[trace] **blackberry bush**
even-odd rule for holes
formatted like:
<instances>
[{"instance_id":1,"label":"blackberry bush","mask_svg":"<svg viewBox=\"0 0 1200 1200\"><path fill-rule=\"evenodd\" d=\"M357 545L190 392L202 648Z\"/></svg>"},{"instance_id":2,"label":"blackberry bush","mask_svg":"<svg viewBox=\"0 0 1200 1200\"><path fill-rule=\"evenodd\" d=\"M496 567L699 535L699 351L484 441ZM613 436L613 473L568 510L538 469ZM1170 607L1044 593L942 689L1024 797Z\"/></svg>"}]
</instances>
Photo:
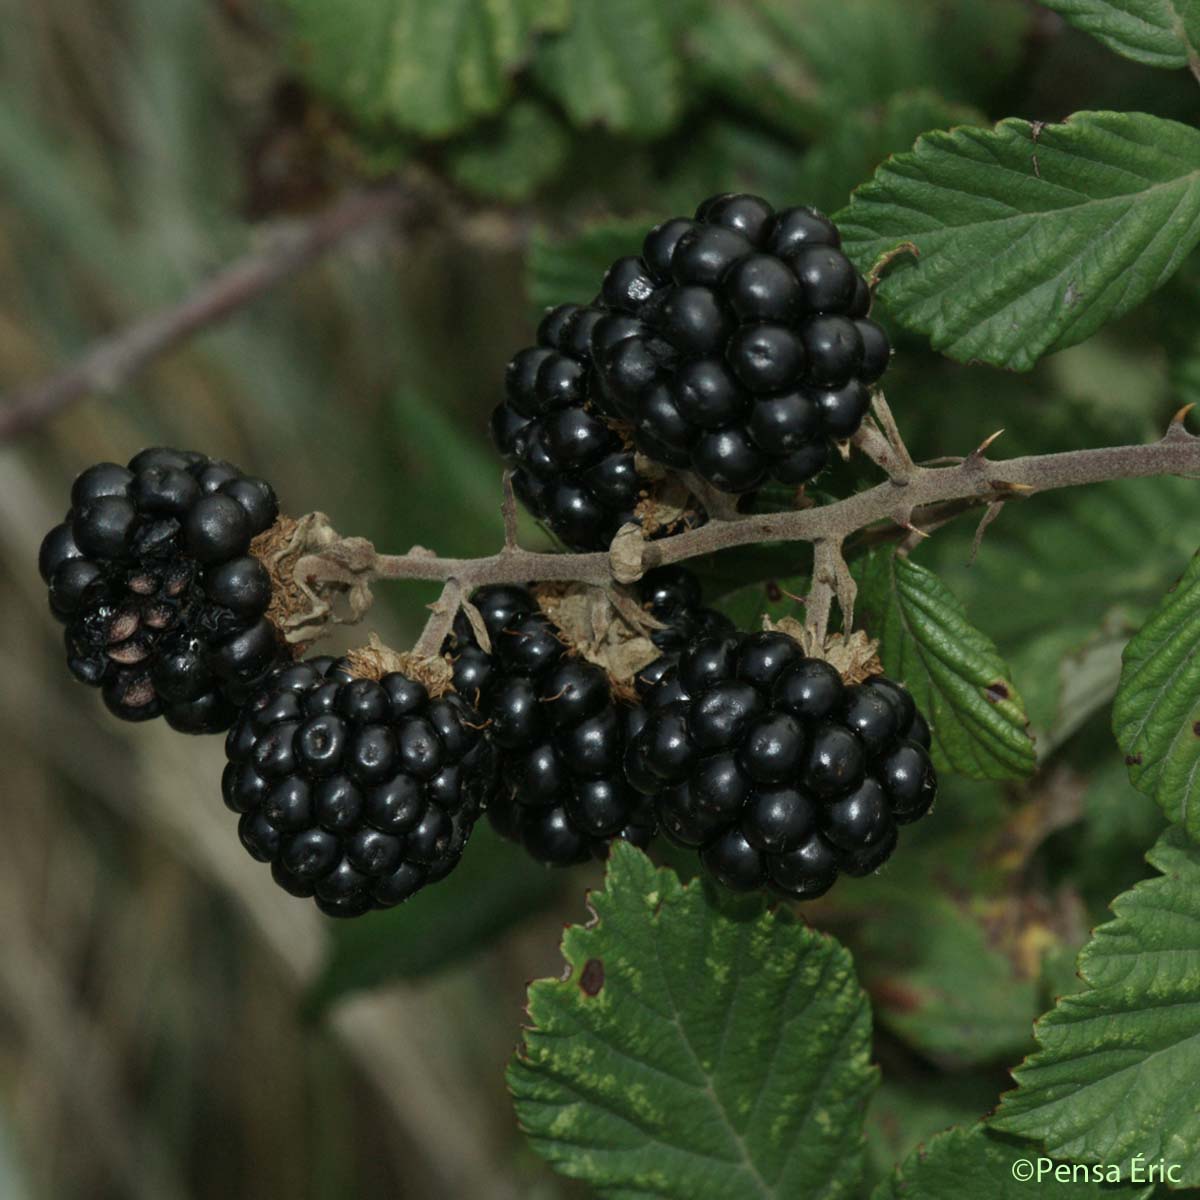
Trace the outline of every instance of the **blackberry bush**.
<instances>
[{"instance_id":1,"label":"blackberry bush","mask_svg":"<svg viewBox=\"0 0 1200 1200\"><path fill-rule=\"evenodd\" d=\"M152 448L136 454L126 466L100 462L81 473L72 485L70 510L42 541L38 567L49 588L50 611L65 627L66 664L77 679L100 690L108 709L123 720L140 721L162 715L175 729L195 734L227 729L237 709L273 665L288 657L267 612L273 595L269 574L251 551L251 542L273 524L279 512L275 494L265 481L245 475L232 465L192 451Z\"/></svg>"},{"instance_id":2,"label":"blackberry bush","mask_svg":"<svg viewBox=\"0 0 1200 1200\"><path fill-rule=\"evenodd\" d=\"M627 749L627 777L643 793L654 798L663 834L680 845L697 849L706 872L726 887L744 892L768 884L786 898L808 899L825 893L841 873L865 876L882 865L896 847L898 826L917 820L931 809L937 782L929 756L930 733L907 690L881 675L847 687L829 662L805 656L795 640L781 631L701 638L689 646L646 692L647 718Z\"/></svg>"},{"instance_id":3,"label":"blackberry bush","mask_svg":"<svg viewBox=\"0 0 1200 1200\"><path fill-rule=\"evenodd\" d=\"M702 523L705 515L696 501L688 499L682 513L660 522L652 510L660 483L638 469L628 432L615 421L619 414L598 386L592 365L595 349L604 350L607 341L593 342L593 331L607 310L599 305L564 304L550 310L539 325L536 344L518 352L507 365L504 400L492 413L492 437L506 464L513 469L513 489L524 505L569 547L580 552L606 548L622 524L638 521L652 533L675 531Z\"/></svg>"},{"instance_id":4,"label":"blackberry bush","mask_svg":"<svg viewBox=\"0 0 1200 1200\"><path fill-rule=\"evenodd\" d=\"M758 196L725 193L703 201L692 218L672 218L647 233L640 255L618 259L605 275L599 300L608 311L590 330L591 354L604 400L594 405L632 427L634 444L651 459L675 468L693 470L719 490L734 493L750 491L769 479L794 486L810 480L826 465L833 443L854 435L868 409L871 388L887 367L891 348L882 328L868 318L872 296L865 280L841 250L838 228L815 208L791 207L776 211Z\"/></svg>"},{"instance_id":5,"label":"blackberry bush","mask_svg":"<svg viewBox=\"0 0 1200 1200\"><path fill-rule=\"evenodd\" d=\"M205 5L202 18L139 21L146 4L103 4L105 23L73 18L79 3L36 6L5 85L1 440L17 474L5 478L6 546L29 528L19 508L55 449L87 441L57 424L87 390L122 390L155 357L355 235L367 250L216 353L181 356L182 396L229 395L240 429L371 518L397 545L340 535L316 512L266 531L254 519L267 495L196 454L86 473L41 565L74 667L122 715L216 729L238 709L224 783L248 847L278 880L336 915L367 915L320 934L330 953L306 998L312 1012L348 990L451 966L458 981L420 1005L421 1027L336 1021L383 1092L402 1154L345 1163L358 1195L554 1193L479 1100L497 1012L515 1011L530 932L582 917L582 895L506 846L471 835L474 859L447 886L386 917L372 912L441 877L482 812L541 859L564 864L607 853L581 921L562 938L566 970L531 985L522 1045L507 1073L529 1148L596 1196L1017 1198L1024 1182L1075 1196L1199 1195L1198 1090L1200 1072L1200 560L1192 521L1200 440L1187 431L1184 405L1200 399L1200 0L462 1L437 5L279 0L257 39L260 4ZM4 973L6 1042L40 1034L136 1029L106 1002L132 995L154 1038L114 1038L119 1101L182 1091L157 1086L162 1070L202 1062L225 1016L253 1021L254 1005L172 1002L173 989L106 988L105 954L137 941L162 876L170 892L185 878L157 867L139 906L143 832L129 823L157 806L177 804L188 789L155 757L156 791L116 816L78 801L88 772L45 712L21 641L19 584L6 598L6 919L21 918ZM270 1180L313 1191L302 1175L314 1162L291 1117L304 1070L270 1072L271 1089L225 1086L235 1062L187 1072L222 1098L269 1095L272 1117L239 1111L239 1132L279 1134L279 1145L187 1154L176 1118L214 1105L169 1105L166 1155L151 1142L162 1123L133 1114L136 1158L107 1152L131 1139L27 1137L31 1180L152 1194L228 1193L190 1171L216 1156L248 1194L275 1194L244 1168L277 1163ZM292 666L266 624L260 559L271 564L270 616L290 642L363 617L374 589L443 587L397 674L353 655ZM464 420L470 395L504 401L492 416L519 497L571 551L554 555L476 538L480 489ZM248 255L39 382L18 378L41 350L138 308L172 281L155 278L155 262L213 264L218 246L242 243L263 219ZM526 291L546 307L502 387L477 370L525 257ZM147 948L169 961L176 908L200 952L218 943L195 919L213 905L171 904ZM196 39L253 64L254 79L207 69L203 88L170 68L209 61ZM94 1127L72 1072L42 1072L74 1104L67 1137ZM146 773L117 764L96 793L119 803ZM318 1099L337 1106L347 1092L338 1061L316 1072ZM206 1029L171 1054L173 1014L204 1013ZM117 235L137 251L120 279L97 277ZM311 948L287 940L287 923L250 920L307 967ZM170 165L199 163L219 186L174 186ZM744 632L700 610L690 568ZM59 978L68 1001L28 1020L30 1004ZM164 122L147 102L100 105L96 97L177 99ZM696 208L678 201L691 180L720 192ZM21 1105L15 1132L63 1104ZM690 213L641 229L617 214ZM995 1097L998 1065L1019 1062L1013 1088ZM491 953L522 917L562 903ZM903 337L904 361L891 367L885 327ZM57 415L28 453L10 443ZM358 1132L316 1110L312 1129ZM697 880L681 881L679 859L695 858Z\"/></svg>"},{"instance_id":6,"label":"blackberry bush","mask_svg":"<svg viewBox=\"0 0 1200 1200\"><path fill-rule=\"evenodd\" d=\"M433 699L424 685L396 671L377 679L354 676L349 661L322 657L276 669L253 696L227 735L222 791L226 805L240 816L238 830L243 845L254 858L269 863L276 883L295 896L310 897L327 916L348 917L397 904L453 871L495 784L495 754L490 740L481 734L479 715L454 691Z\"/></svg>"},{"instance_id":7,"label":"blackberry bush","mask_svg":"<svg viewBox=\"0 0 1200 1200\"><path fill-rule=\"evenodd\" d=\"M480 648L465 617L460 616L448 648L453 659L455 688L475 702L488 721L487 734L501 752L501 783L489 813L492 824L503 835L522 844L533 857L546 865L567 866L607 852L609 842L618 837L644 847L656 833L653 809L626 780L622 766L626 746L646 719L643 707L616 693L606 669L572 654L564 636L526 588L495 586L480 589L472 598L485 623L493 649L490 655ZM732 625L718 613L701 608L700 588L694 577L680 568L661 568L646 575L638 590L645 610L665 626L650 634L655 647L667 653L695 636L728 631Z\"/></svg>"}]
</instances>

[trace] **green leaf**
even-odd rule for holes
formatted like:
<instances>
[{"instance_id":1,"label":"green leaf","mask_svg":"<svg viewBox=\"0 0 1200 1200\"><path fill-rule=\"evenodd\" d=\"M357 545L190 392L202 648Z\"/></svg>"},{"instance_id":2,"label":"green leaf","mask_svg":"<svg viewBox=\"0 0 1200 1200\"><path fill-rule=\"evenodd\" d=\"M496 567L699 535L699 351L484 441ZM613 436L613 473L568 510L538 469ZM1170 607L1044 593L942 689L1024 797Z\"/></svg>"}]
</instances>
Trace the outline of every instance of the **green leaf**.
<instances>
[{"instance_id":1,"label":"green leaf","mask_svg":"<svg viewBox=\"0 0 1200 1200\"><path fill-rule=\"evenodd\" d=\"M1112 1172L1091 1169L1077 1164L1052 1164L1042 1159L1040 1176L1021 1176L1027 1163L1035 1173L1039 1167L1039 1156L1030 1152L1029 1148L995 1136L981 1125L947 1130L913 1153L898 1166L891 1178L877 1186L871 1200L961 1200L968 1184L971 1200L1027 1200L1032 1195L1064 1200L1131 1200L1148 1195L1154 1188L1100 1186L1108 1180Z\"/></svg>"},{"instance_id":2,"label":"green leaf","mask_svg":"<svg viewBox=\"0 0 1200 1200\"><path fill-rule=\"evenodd\" d=\"M497 125L477 132L448 152L447 164L451 177L461 186L475 193L513 203L527 199L559 172L567 157L569 140L566 130L544 106L532 101L518 101L508 108Z\"/></svg>"},{"instance_id":3,"label":"green leaf","mask_svg":"<svg viewBox=\"0 0 1200 1200\"><path fill-rule=\"evenodd\" d=\"M977 779L1021 778L1033 772L1036 763L1033 745L1026 731L1026 709L993 642L970 623L960 602L934 573L886 548L874 551L860 565L859 624L880 640L880 653L887 673L905 684L931 723L935 764Z\"/></svg>"},{"instance_id":4,"label":"green leaf","mask_svg":"<svg viewBox=\"0 0 1200 1200\"><path fill-rule=\"evenodd\" d=\"M529 989L530 1030L507 1075L521 1123L536 1149L564 1174L588 1181L605 1197L702 1200L858 1197L863 1154L862 1114L877 1077L869 1062L870 1015L848 954L836 941L755 900L719 900L697 880L685 887L670 870L656 870L643 853L618 841L610 858L605 890L590 897L596 919L586 926L568 926L562 947L570 970L564 979L536 981Z\"/></svg>"},{"instance_id":5,"label":"green leaf","mask_svg":"<svg viewBox=\"0 0 1200 1200\"><path fill-rule=\"evenodd\" d=\"M309 990L305 1005L310 1013L320 1013L342 995L391 980L418 978L448 968L494 940L501 932L561 899L564 881L560 874L532 869L524 852L497 837L484 823L475 832L459 867L445 879L402 905L354 920L331 923L332 946L324 967Z\"/></svg>"},{"instance_id":6,"label":"green leaf","mask_svg":"<svg viewBox=\"0 0 1200 1200\"><path fill-rule=\"evenodd\" d=\"M535 67L538 80L563 106L576 126L602 125L615 132L650 137L670 131L682 109L681 75L666 6L635 0L574 0L574 15L565 33L542 44Z\"/></svg>"},{"instance_id":7,"label":"green leaf","mask_svg":"<svg viewBox=\"0 0 1200 1200\"><path fill-rule=\"evenodd\" d=\"M1087 989L1063 999L1036 1024L1035 1033L1041 1048L1013 1073L1018 1089L1006 1094L991 1124L995 1129L1044 1142L1048 1153L1094 1162L1127 1164L1134 1154L1181 1165L1181 1184L1200 1184L1200 1111L1196 1103L1196 1081L1200 1074L1200 850L1176 827L1169 828L1146 858L1162 873L1117 897L1112 906L1116 919L1098 928L1079 956L1079 971Z\"/></svg>"},{"instance_id":8,"label":"green leaf","mask_svg":"<svg viewBox=\"0 0 1200 1200\"><path fill-rule=\"evenodd\" d=\"M1083 31L1095 37L1116 53L1146 65L1165 68L1200 67L1200 5L1194 0L1041 0L1047 7L1058 12Z\"/></svg>"},{"instance_id":9,"label":"green leaf","mask_svg":"<svg viewBox=\"0 0 1200 1200\"><path fill-rule=\"evenodd\" d=\"M599 223L569 238L555 238L542 228L534 230L528 257L528 288L531 299L539 310L566 302L587 303L596 295L605 272L615 259L624 255L638 253L647 230L654 221L648 219Z\"/></svg>"},{"instance_id":10,"label":"green leaf","mask_svg":"<svg viewBox=\"0 0 1200 1200\"><path fill-rule=\"evenodd\" d=\"M934 347L961 361L978 360L1018 370L1028 370L1042 354L1085 340L1105 322L1126 313L1167 280L1200 240L1200 130L1144 114L1078 113L1063 124L1038 126L1012 118L989 130L965 128L922 136L913 151L887 161L837 218L849 254L863 270L905 241L916 245L920 257L903 256L888 269L880 292L893 318L930 336Z\"/></svg>"},{"instance_id":11,"label":"green leaf","mask_svg":"<svg viewBox=\"0 0 1200 1200\"><path fill-rule=\"evenodd\" d=\"M334 5L323 0L282 0L292 15L300 68L313 85L367 126L383 124L433 138L445 137L498 110L509 94L511 76L529 59L537 33L564 28L570 14L569 0L345 0Z\"/></svg>"},{"instance_id":12,"label":"green leaf","mask_svg":"<svg viewBox=\"0 0 1200 1200\"><path fill-rule=\"evenodd\" d=\"M1196 558L1128 645L1124 654L1121 678L1113 708L1113 729L1130 767L1130 778L1141 792L1153 796L1171 821L1181 822L1193 839L1200 841L1200 661L1200 557Z\"/></svg>"}]
</instances>

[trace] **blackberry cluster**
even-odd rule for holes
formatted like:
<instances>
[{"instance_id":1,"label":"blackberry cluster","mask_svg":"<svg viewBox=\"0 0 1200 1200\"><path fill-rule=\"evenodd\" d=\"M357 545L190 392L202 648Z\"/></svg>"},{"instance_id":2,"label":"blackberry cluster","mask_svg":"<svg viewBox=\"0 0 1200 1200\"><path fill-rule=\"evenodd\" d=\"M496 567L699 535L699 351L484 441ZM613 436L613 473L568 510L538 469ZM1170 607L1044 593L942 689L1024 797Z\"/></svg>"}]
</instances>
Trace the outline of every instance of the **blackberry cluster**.
<instances>
[{"instance_id":1,"label":"blackberry cluster","mask_svg":"<svg viewBox=\"0 0 1200 1200\"><path fill-rule=\"evenodd\" d=\"M64 624L68 667L78 680L100 688L107 707L122 720L139 721L163 715L174 729L198 734L227 729L241 704L269 669L286 656L267 614L272 587L265 568L249 551L251 540L274 524L279 511L275 495L268 483L242 474L234 465L193 452L153 447L136 454L126 466L104 462L86 469L74 482L67 516L44 537L38 567L49 588L50 611Z\"/></svg>"},{"instance_id":2,"label":"blackberry cluster","mask_svg":"<svg viewBox=\"0 0 1200 1200\"><path fill-rule=\"evenodd\" d=\"M869 386L881 377L889 362L890 345L882 328L867 318L872 299L865 280L840 249L840 233L828 218L809 206L775 210L765 201L753 195L723 194L702 202L693 219L675 218L659 224L646 236L640 256L621 257L607 271L598 302L609 312L589 324L589 345L603 400L592 397L597 414L614 415L633 427L636 447L665 466L693 470L719 490L741 494L771 479L794 486L810 480L826 465L833 443L857 431L870 403Z\"/></svg>"},{"instance_id":3,"label":"blackberry cluster","mask_svg":"<svg viewBox=\"0 0 1200 1200\"><path fill-rule=\"evenodd\" d=\"M615 698L607 673L601 667L570 655L560 632L526 589L493 585L476 591L472 599L482 616L493 647L490 656L480 648L461 614L450 644L456 690L476 703L488 722L488 736L501 751L500 786L488 812L492 824L504 837L520 842L533 857L546 865L567 866L604 853L615 836L644 847L656 832L653 808L625 779L622 768L625 747L646 720L644 708ZM693 637L727 632L732 626L719 614L701 608L698 583L687 573L675 567L648 573L640 594L649 612L667 625L651 636L660 649L668 650Z\"/></svg>"},{"instance_id":4,"label":"blackberry cluster","mask_svg":"<svg viewBox=\"0 0 1200 1200\"><path fill-rule=\"evenodd\" d=\"M318 658L277 669L248 703L227 735L222 791L226 806L240 814L239 835L250 855L270 864L275 881L294 896L311 897L326 915L346 917L397 904L456 867L479 812L484 808L495 782L495 754L476 713L454 692L433 700L424 686L397 672L377 680L354 677L345 659Z\"/></svg>"},{"instance_id":5,"label":"blackberry cluster","mask_svg":"<svg viewBox=\"0 0 1200 1200\"><path fill-rule=\"evenodd\" d=\"M506 366L505 400L492 412L491 435L506 464L513 469L513 489L528 510L547 525L566 545L579 552L606 549L621 526L637 519L636 506L652 492L653 484L638 474L630 442L613 427L618 414L597 386L592 364L594 327L606 314L604 307L564 304L549 310L538 327L536 344L519 351ZM680 517L681 526L703 523L705 515L697 510Z\"/></svg>"},{"instance_id":6,"label":"blackberry cluster","mask_svg":"<svg viewBox=\"0 0 1200 1200\"><path fill-rule=\"evenodd\" d=\"M626 749L626 776L641 793L654 797L661 829L675 843L698 849L703 867L722 885L740 892L766 886L791 899L811 899L829 890L840 872L859 877L880 867L896 847L898 826L922 818L935 800L936 778L928 753L930 732L907 690L881 675L848 687L829 663L804 656L796 641L781 633L740 634L696 640L663 672L646 694L647 719Z\"/></svg>"}]
</instances>

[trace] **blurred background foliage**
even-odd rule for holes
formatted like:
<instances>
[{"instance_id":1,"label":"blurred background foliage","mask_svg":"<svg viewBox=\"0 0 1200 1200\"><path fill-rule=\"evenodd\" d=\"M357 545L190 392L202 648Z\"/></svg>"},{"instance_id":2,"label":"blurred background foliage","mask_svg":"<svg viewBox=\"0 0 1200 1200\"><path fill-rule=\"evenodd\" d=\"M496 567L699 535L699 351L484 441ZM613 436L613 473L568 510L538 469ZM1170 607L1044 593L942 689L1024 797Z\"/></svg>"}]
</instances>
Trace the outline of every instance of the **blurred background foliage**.
<instances>
[{"instance_id":1,"label":"blurred background foliage","mask_svg":"<svg viewBox=\"0 0 1200 1200\"><path fill-rule=\"evenodd\" d=\"M401 169L444 191L433 218L419 228L366 230L279 290L171 354L115 394L91 399L0 450L0 754L7 855L0 882L0 1194L7 1200L208 1197L569 1197L586 1193L551 1174L518 1138L502 1071L520 1029L525 980L558 971L557 933L600 872L548 876L482 829L458 874L414 904L337 927L279 891L242 852L217 790L221 745L112 722L92 694L70 682L33 562L40 534L60 516L70 478L86 464L160 442L201 448L270 478L293 514L318 509L391 551L422 543L449 554L487 553L498 543L499 470L483 433L507 356L530 338L538 304L591 298L596 270L648 223L726 189L837 209L882 159L930 128L1016 116L1054 121L1079 108L1134 108L1195 122L1195 84L1120 60L1033 2L960 0L439 0L0 0L0 390L52 375L95 338L182 297L203 277L362 182ZM1031 1041L1031 1019L1075 983L1073 955L1115 891L1139 877L1160 822L1155 806L1130 788L1106 723L1122 644L1197 544L1184 483L1155 479L1009 505L970 567L971 521L942 530L918 558L943 573L1010 662L1036 729L1043 770L1028 786L946 782L938 811L886 873L808 908L809 919L848 942L874 1002L884 1086L870 1113L870 1153L877 1173L935 1128L982 1115ZM918 458L965 453L1002 425L1004 454L1150 438L1181 403L1200 398L1197 271L1186 270L1142 310L1023 377L951 364L901 334L888 395ZM774 557L728 605L747 621L802 585L807 562ZM371 622L395 646L415 635L428 592L382 587Z\"/></svg>"}]
</instances>

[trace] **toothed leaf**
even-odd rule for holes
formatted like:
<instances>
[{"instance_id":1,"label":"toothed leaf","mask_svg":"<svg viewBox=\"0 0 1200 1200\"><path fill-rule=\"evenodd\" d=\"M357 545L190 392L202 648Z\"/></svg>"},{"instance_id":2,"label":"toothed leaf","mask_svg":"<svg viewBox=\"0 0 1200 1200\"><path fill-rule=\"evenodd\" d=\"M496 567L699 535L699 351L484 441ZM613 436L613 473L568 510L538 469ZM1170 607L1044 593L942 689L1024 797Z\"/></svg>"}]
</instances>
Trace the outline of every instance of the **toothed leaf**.
<instances>
[{"instance_id":1,"label":"toothed leaf","mask_svg":"<svg viewBox=\"0 0 1200 1200\"><path fill-rule=\"evenodd\" d=\"M858 623L880 641L880 655L888 675L905 684L932 726L934 763L976 779L1020 778L1031 774L1036 764L1034 747L1026 731L1027 715L1007 666L991 640L971 624L959 600L934 573L889 549L874 550L859 567Z\"/></svg>"},{"instance_id":2,"label":"toothed leaf","mask_svg":"<svg viewBox=\"0 0 1200 1200\"><path fill-rule=\"evenodd\" d=\"M1200 3L1195 0L1041 0L1047 7L1065 16L1072 24L1096 38L1116 53L1146 65L1165 68L1176 68L1200 64Z\"/></svg>"},{"instance_id":3,"label":"toothed leaf","mask_svg":"<svg viewBox=\"0 0 1200 1200\"><path fill-rule=\"evenodd\" d=\"M905 242L919 251L897 259L886 272L880 292L890 314L906 326L929 335L935 347L961 362L975 360L1027 371L1044 354L1085 340L1106 322L1127 312L1168 279L1200 240L1200 130L1144 113L1082 112L1062 124L1038 126L1011 118L988 130L962 127L949 132L934 131L919 139L912 152L888 159L837 218L847 251L863 271Z\"/></svg>"},{"instance_id":4,"label":"toothed leaf","mask_svg":"<svg viewBox=\"0 0 1200 1200\"><path fill-rule=\"evenodd\" d=\"M1129 767L1131 780L1140 791L1155 798L1170 820L1180 822L1192 838L1200 842L1200 557L1195 559L1124 650L1121 678L1113 708L1113 727Z\"/></svg>"},{"instance_id":5,"label":"toothed leaf","mask_svg":"<svg viewBox=\"0 0 1200 1200\"><path fill-rule=\"evenodd\" d=\"M858 1200L864 1148L863 1114L877 1077L870 1063L870 1013L847 952L834 940L755 900L719 900L698 880L684 887L672 871L655 868L643 853L618 841L610 858L604 891L592 895L596 921L567 928L562 946L569 970L562 980L538 980L529 988L528 1009L533 1024L507 1074L520 1121L536 1149L563 1173L590 1183L602 1196L623 1199L727 1200L732 1196L773 1200Z\"/></svg>"},{"instance_id":6,"label":"toothed leaf","mask_svg":"<svg viewBox=\"0 0 1200 1200\"><path fill-rule=\"evenodd\" d=\"M1112 906L1116 919L1098 928L1079 956L1079 971L1086 989L1061 999L1034 1027L1041 1048L1013 1073L1019 1087L1006 1095L991 1122L992 1128L1043 1142L1049 1155L1127 1165L1136 1154L1155 1164L1161 1158L1181 1167L1179 1184L1200 1185L1200 1112L1196 1104L1195 1082L1200 1073L1200 850L1175 826L1165 832L1147 858L1162 873L1117 897Z\"/></svg>"}]
</instances>

